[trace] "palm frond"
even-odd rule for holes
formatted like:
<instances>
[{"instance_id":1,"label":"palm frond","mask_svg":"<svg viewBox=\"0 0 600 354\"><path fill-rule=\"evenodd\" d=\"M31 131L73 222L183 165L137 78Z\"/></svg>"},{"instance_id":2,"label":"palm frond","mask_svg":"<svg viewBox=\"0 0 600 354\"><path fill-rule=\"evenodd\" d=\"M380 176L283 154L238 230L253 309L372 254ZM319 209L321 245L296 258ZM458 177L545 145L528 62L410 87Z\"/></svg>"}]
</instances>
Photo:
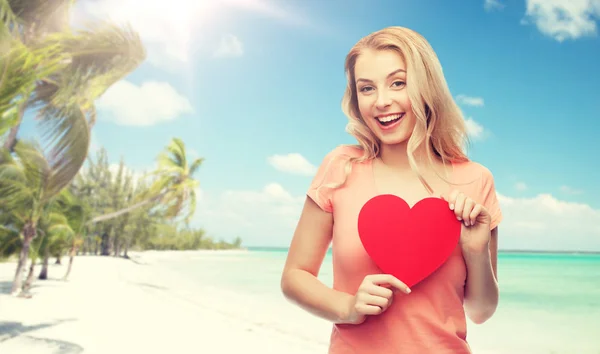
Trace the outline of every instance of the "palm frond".
<instances>
[{"instance_id":1,"label":"palm frond","mask_svg":"<svg viewBox=\"0 0 600 354\"><path fill-rule=\"evenodd\" d=\"M187 167L187 162L185 146L184 142L179 138L173 138L171 144L167 147L167 151L170 153L173 163L181 167Z\"/></svg>"},{"instance_id":2,"label":"palm frond","mask_svg":"<svg viewBox=\"0 0 600 354\"><path fill-rule=\"evenodd\" d=\"M0 225L0 256L6 257L16 253L20 250L21 244L20 234L19 231L9 228L3 225Z\"/></svg>"},{"instance_id":3,"label":"palm frond","mask_svg":"<svg viewBox=\"0 0 600 354\"><path fill-rule=\"evenodd\" d=\"M54 59L63 66L46 76L38 85L29 103L30 107L38 109L38 117L41 121L44 141L49 152L49 161L53 171L47 193L49 197L55 195L73 179L85 161L88 152L90 140L90 128L88 123L95 121L94 101L113 84L124 77L138 66L145 58L145 51L139 36L128 28L124 29L110 24L102 24L91 28L74 33L51 33L34 46L45 48L60 48Z\"/></svg>"},{"instance_id":4,"label":"palm frond","mask_svg":"<svg viewBox=\"0 0 600 354\"><path fill-rule=\"evenodd\" d=\"M189 172L188 173L190 177L194 175L204 161L204 158L198 158L196 159L195 159L189 168Z\"/></svg>"},{"instance_id":5,"label":"palm frond","mask_svg":"<svg viewBox=\"0 0 600 354\"><path fill-rule=\"evenodd\" d=\"M82 233L85 225L86 218L88 214L83 206L79 205L73 205L64 213L67 218L69 224L73 231L77 233Z\"/></svg>"},{"instance_id":6,"label":"palm frond","mask_svg":"<svg viewBox=\"0 0 600 354\"><path fill-rule=\"evenodd\" d=\"M44 219L47 226L49 231L52 227L63 225L67 225L68 221L65 215L59 212L51 212L46 215Z\"/></svg>"},{"instance_id":7,"label":"palm frond","mask_svg":"<svg viewBox=\"0 0 600 354\"><path fill-rule=\"evenodd\" d=\"M16 180L2 180L0 183L0 194L2 195L2 199L0 199L0 205L3 209L15 211L16 209L27 210L34 209L35 205L36 190L31 189L30 186L22 181Z\"/></svg>"},{"instance_id":8,"label":"palm frond","mask_svg":"<svg viewBox=\"0 0 600 354\"><path fill-rule=\"evenodd\" d=\"M51 174L51 169L38 144L23 141L19 141L14 148L15 153L22 167L27 185L33 190L38 190L42 191L46 190Z\"/></svg>"},{"instance_id":9,"label":"palm frond","mask_svg":"<svg viewBox=\"0 0 600 354\"><path fill-rule=\"evenodd\" d=\"M46 196L49 198L57 194L72 181L84 163L88 152L90 140L90 132L86 118L80 107L75 105L52 109L48 109L41 123L44 132L43 139L47 144L49 165L52 172L47 185Z\"/></svg>"},{"instance_id":10,"label":"palm frond","mask_svg":"<svg viewBox=\"0 0 600 354\"><path fill-rule=\"evenodd\" d=\"M108 22L101 22L75 32L54 33L47 36L40 42L38 46L58 46L67 58L63 60L66 64L63 70L45 80L40 90L36 90L32 103L45 105L51 103L55 105L66 105L77 104L81 106L85 112L92 110L94 101L98 98L112 85L125 77L140 65L146 59L146 51L139 35L129 26L121 27ZM91 117L95 120L95 111Z\"/></svg>"},{"instance_id":11,"label":"palm frond","mask_svg":"<svg viewBox=\"0 0 600 354\"><path fill-rule=\"evenodd\" d=\"M6 168L9 167L14 168L18 166L15 160L11 154L9 150L2 147L0 147L0 167ZM3 176L1 175L0 175L1 178Z\"/></svg>"},{"instance_id":12,"label":"palm frond","mask_svg":"<svg viewBox=\"0 0 600 354\"><path fill-rule=\"evenodd\" d=\"M5 35L9 35L12 29L16 28L19 23L19 20L15 14L11 5L13 1L7 0L0 0L0 20L2 23L2 27L0 30L0 46L2 46L3 40L6 39ZM2 54L1 50L0 54Z\"/></svg>"},{"instance_id":13,"label":"palm frond","mask_svg":"<svg viewBox=\"0 0 600 354\"><path fill-rule=\"evenodd\" d=\"M75 2L74 0L0 0L5 1L9 4L13 12L27 29L33 29L40 34L48 32L62 31L69 25L70 19L70 11Z\"/></svg>"},{"instance_id":14,"label":"palm frond","mask_svg":"<svg viewBox=\"0 0 600 354\"><path fill-rule=\"evenodd\" d=\"M36 145L22 141L19 141L15 147L15 159L7 153L7 149L2 149L0 164L0 205L7 210L20 209L34 211L37 201L42 196L50 174L50 169L44 157L39 149Z\"/></svg>"},{"instance_id":15,"label":"palm frond","mask_svg":"<svg viewBox=\"0 0 600 354\"><path fill-rule=\"evenodd\" d=\"M17 122L20 114L35 88L37 80L59 70L64 64L64 57L60 53L60 48L57 46L35 47L28 47L18 40L11 38L8 44L10 49L5 53L0 53L0 137Z\"/></svg>"}]
</instances>

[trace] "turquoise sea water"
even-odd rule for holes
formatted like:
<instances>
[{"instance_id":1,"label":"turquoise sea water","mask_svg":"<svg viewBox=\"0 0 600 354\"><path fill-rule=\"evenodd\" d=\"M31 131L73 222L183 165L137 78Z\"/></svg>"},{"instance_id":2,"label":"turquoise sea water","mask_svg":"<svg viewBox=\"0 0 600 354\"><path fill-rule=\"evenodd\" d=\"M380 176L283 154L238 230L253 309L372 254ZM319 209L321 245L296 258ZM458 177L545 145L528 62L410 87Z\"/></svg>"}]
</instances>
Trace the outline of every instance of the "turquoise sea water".
<instances>
[{"instance_id":1,"label":"turquoise sea water","mask_svg":"<svg viewBox=\"0 0 600 354\"><path fill-rule=\"evenodd\" d=\"M600 254L501 253L498 260L498 268L501 293L500 305L493 319L480 326L474 326L468 330L471 341L494 353L564 353L573 354L600 353ZM198 254L167 261L165 265L196 283L218 287L238 294L265 299L280 299L279 281L287 253L287 249L274 249L257 248L242 252L219 252ZM331 253L324 260L319 278L327 285L332 285Z\"/></svg>"}]
</instances>

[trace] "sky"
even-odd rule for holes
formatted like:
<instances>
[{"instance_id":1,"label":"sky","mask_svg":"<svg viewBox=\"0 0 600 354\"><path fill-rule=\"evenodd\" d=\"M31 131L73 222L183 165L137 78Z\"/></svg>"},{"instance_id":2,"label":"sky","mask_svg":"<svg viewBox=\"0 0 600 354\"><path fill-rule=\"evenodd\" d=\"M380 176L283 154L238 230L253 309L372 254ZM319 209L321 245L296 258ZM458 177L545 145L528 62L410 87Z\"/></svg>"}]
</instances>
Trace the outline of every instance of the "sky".
<instances>
[{"instance_id":1,"label":"sky","mask_svg":"<svg viewBox=\"0 0 600 354\"><path fill-rule=\"evenodd\" d=\"M340 105L346 83L343 68L346 53L361 37L388 26L406 26L424 35L438 54L451 92L463 111L470 134L469 157L492 170L504 217L499 229L500 249L600 251L600 143L597 137L600 106L599 34L600 0L522 0L414 1L186 0L156 1L122 0L83 0L77 5L74 21L82 21L92 16L130 23L142 35L149 57L136 71L110 88L97 102L98 120L93 132L92 148L105 147L113 164L123 158L134 173L153 168L157 156L173 137L182 137L191 156L206 158L197 176L200 182L198 206L192 222L216 239L232 240L239 235L245 246L288 247L305 198L305 193L322 158L337 145L356 142L344 129L347 122Z\"/></svg>"}]
</instances>

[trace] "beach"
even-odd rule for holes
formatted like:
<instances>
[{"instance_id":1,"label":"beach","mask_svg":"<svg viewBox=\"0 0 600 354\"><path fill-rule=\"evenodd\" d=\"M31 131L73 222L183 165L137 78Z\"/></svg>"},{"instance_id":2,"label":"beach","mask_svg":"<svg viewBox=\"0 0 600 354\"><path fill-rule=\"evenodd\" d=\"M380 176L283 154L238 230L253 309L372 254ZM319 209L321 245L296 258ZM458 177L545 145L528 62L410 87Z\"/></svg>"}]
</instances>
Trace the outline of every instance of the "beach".
<instances>
[{"instance_id":1,"label":"beach","mask_svg":"<svg viewBox=\"0 0 600 354\"><path fill-rule=\"evenodd\" d=\"M36 280L32 289L33 299L13 298L8 293L15 269L15 263L0 263L0 354L69 353L163 353L168 350L180 353L326 353L331 324L295 307L283 298L274 279L278 279L284 257L278 252L246 251L207 251L159 252L131 252L132 259L94 256L77 256L68 282L60 280L66 270L68 259L64 258L61 265L50 264L49 280ZM556 306L543 299L533 299L526 312L509 300L516 294L506 293L507 299L492 320L478 326L469 325L468 339L475 353L554 353L577 354L600 353L600 344L596 332L600 310L597 301L599 285L587 282L579 295L564 293L567 289L550 288L546 291L573 298L574 307L563 313L557 308L550 312L542 306ZM321 276L326 283L331 281L331 271L325 262ZM579 262L588 271L596 271L600 262ZM512 279L505 277L508 288L520 280ZM505 261L506 269L512 263Z\"/></svg>"},{"instance_id":2,"label":"beach","mask_svg":"<svg viewBox=\"0 0 600 354\"><path fill-rule=\"evenodd\" d=\"M309 343L261 325L243 316L229 316L227 299L207 294L205 290L179 281L175 276L162 273L159 266L149 264L137 264L128 260L110 257L83 256L75 259L74 265L69 282L57 280L35 281L31 299L14 298L2 293L0 300L0 353L6 354L63 353L163 353L167 351L182 353L295 353L324 352L324 345ZM9 280L14 272L14 265L10 263L0 266L1 281L4 285ZM52 265L49 272L51 277L61 277L67 266ZM147 261L156 261L150 256Z\"/></svg>"}]
</instances>

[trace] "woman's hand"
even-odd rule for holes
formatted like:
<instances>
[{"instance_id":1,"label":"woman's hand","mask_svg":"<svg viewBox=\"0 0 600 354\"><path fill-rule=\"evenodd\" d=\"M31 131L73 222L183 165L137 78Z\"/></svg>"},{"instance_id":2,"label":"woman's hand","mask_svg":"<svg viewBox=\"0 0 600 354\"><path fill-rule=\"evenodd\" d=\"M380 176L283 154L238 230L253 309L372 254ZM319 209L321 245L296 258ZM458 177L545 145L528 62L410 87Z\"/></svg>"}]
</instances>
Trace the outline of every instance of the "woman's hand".
<instances>
[{"instance_id":1,"label":"woman's hand","mask_svg":"<svg viewBox=\"0 0 600 354\"><path fill-rule=\"evenodd\" d=\"M367 315L377 315L386 311L392 303L395 290L399 290L406 294L410 293L409 287L393 276L388 274L375 274L368 275L364 278L355 295L350 299L347 319L343 322L351 324L360 324L364 322Z\"/></svg>"},{"instance_id":2,"label":"woman's hand","mask_svg":"<svg viewBox=\"0 0 600 354\"><path fill-rule=\"evenodd\" d=\"M491 234L490 226L491 224L491 215L483 205L479 204L459 191L453 190L447 199L450 209L453 210L458 220L462 222L462 228L459 242L463 252L476 253L484 252L488 250Z\"/></svg>"}]
</instances>

